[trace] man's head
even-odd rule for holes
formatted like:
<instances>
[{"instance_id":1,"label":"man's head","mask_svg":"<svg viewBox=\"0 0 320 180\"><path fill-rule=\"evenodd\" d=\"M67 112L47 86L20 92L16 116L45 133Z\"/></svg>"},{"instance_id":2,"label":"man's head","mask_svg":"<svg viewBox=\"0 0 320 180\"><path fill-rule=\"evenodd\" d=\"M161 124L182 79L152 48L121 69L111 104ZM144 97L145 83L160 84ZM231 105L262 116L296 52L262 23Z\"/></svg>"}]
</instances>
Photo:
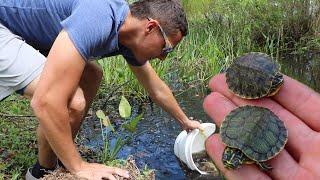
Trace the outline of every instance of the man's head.
<instances>
[{"instance_id":1,"label":"man's head","mask_svg":"<svg viewBox=\"0 0 320 180\"><path fill-rule=\"evenodd\" d=\"M175 46L182 40L183 36L186 36L188 32L188 25L185 13L179 0L140 0L130 5L130 12L133 17L144 22L145 22L144 31L144 37L140 43L139 48L145 50L142 52L136 52L137 56L143 59L151 59L155 58L164 59L168 53L172 51Z\"/></svg>"},{"instance_id":2,"label":"man's head","mask_svg":"<svg viewBox=\"0 0 320 180\"><path fill-rule=\"evenodd\" d=\"M132 15L140 20L148 18L151 18L158 21L161 26L166 34L169 36L175 35L180 31L182 35L182 36L186 36L188 32L188 25L185 13L179 0L140 0L130 5L130 10Z\"/></svg>"}]
</instances>

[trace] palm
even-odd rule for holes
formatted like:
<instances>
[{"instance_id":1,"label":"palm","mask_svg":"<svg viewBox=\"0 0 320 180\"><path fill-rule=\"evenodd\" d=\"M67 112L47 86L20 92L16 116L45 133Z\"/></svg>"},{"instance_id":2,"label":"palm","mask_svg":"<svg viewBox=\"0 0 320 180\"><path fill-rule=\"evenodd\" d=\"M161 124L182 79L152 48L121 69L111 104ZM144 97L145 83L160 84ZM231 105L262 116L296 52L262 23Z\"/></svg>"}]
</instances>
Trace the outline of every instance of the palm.
<instances>
[{"instance_id":1,"label":"palm","mask_svg":"<svg viewBox=\"0 0 320 180\"><path fill-rule=\"evenodd\" d=\"M319 165L320 158L319 154L320 150L320 132L313 137L311 137L304 143L305 148L301 155L300 159L299 164L301 168L297 173L297 177L303 177L301 178L309 177L306 175L310 174L313 174L318 176L318 180L319 179L320 173L319 174L320 168L320 163ZM311 176L310 179L312 179Z\"/></svg>"}]
</instances>

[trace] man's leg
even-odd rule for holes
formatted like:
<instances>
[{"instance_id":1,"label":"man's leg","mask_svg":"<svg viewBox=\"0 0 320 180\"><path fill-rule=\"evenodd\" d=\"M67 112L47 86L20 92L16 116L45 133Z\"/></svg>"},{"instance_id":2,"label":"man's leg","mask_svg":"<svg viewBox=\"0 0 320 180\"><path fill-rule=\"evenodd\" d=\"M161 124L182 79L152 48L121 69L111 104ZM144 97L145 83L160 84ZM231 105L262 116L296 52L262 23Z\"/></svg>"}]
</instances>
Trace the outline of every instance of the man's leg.
<instances>
[{"instance_id":1,"label":"man's leg","mask_svg":"<svg viewBox=\"0 0 320 180\"><path fill-rule=\"evenodd\" d=\"M79 130L83 119L91 104L95 96L100 85L103 73L101 68L94 62L89 62L86 66L82 75L80 82L80 86L75 93L69 104L70 123L72 128L73 137L75 137ZM37 128L38 142L38 146L39 152L38 156L39 163L42 167L49 168L54 168L56 165L56 156L52 150L42 131L41 125ZM38 82L40 78L37 78L31 83L26 87L25 91L24 96L31 98Z\"/></svg>"}]
</instances>

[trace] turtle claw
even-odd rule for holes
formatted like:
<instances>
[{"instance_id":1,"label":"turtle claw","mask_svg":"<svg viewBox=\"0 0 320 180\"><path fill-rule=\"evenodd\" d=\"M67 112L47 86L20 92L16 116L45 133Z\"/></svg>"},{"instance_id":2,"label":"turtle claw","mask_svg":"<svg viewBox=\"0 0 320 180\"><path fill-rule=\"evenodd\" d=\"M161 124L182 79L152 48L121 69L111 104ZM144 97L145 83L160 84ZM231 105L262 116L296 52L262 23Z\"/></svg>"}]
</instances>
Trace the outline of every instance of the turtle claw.
<instances>
[{"instance_id":1,"label":"turtle claw","mask_svg":"<svg viewBox=\"0 0 320 180\"><path fill-rule=\"evenodd\" d=\"M258 164L261 170L262 169L264 171L270 171L274 168L273 167L265 162L256 162L256 164Z\"/></svg>"}]
</instances>

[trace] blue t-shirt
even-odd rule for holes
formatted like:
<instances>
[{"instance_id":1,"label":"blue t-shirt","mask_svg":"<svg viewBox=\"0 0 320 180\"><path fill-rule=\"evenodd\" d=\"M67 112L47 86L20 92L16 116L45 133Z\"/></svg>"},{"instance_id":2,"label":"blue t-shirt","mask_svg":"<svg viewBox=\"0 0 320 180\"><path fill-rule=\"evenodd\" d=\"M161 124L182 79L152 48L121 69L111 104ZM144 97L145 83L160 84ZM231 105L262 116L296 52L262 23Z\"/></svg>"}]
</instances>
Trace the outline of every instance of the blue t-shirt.
<instances>
[{"instance_id":1,"label":"blue t-shirt","mask_svg":"<svg viewBox=\"0 0 320 180\"><path fill-rule=\"evenodd\" d=\"M133 55L131 51L127 48L118 43L118 36L119 30L125 19L129 11L128 3L124 0L0 0L0 23L4 25L14 33L22 37L28 43L42 52L49 52L52 45L59 32L63 29L67 32L70 38L81 55L87 61L92 58L96 58L105 57L122 54L130 65L140 65Z\"/></svg>"}]
</instances>

